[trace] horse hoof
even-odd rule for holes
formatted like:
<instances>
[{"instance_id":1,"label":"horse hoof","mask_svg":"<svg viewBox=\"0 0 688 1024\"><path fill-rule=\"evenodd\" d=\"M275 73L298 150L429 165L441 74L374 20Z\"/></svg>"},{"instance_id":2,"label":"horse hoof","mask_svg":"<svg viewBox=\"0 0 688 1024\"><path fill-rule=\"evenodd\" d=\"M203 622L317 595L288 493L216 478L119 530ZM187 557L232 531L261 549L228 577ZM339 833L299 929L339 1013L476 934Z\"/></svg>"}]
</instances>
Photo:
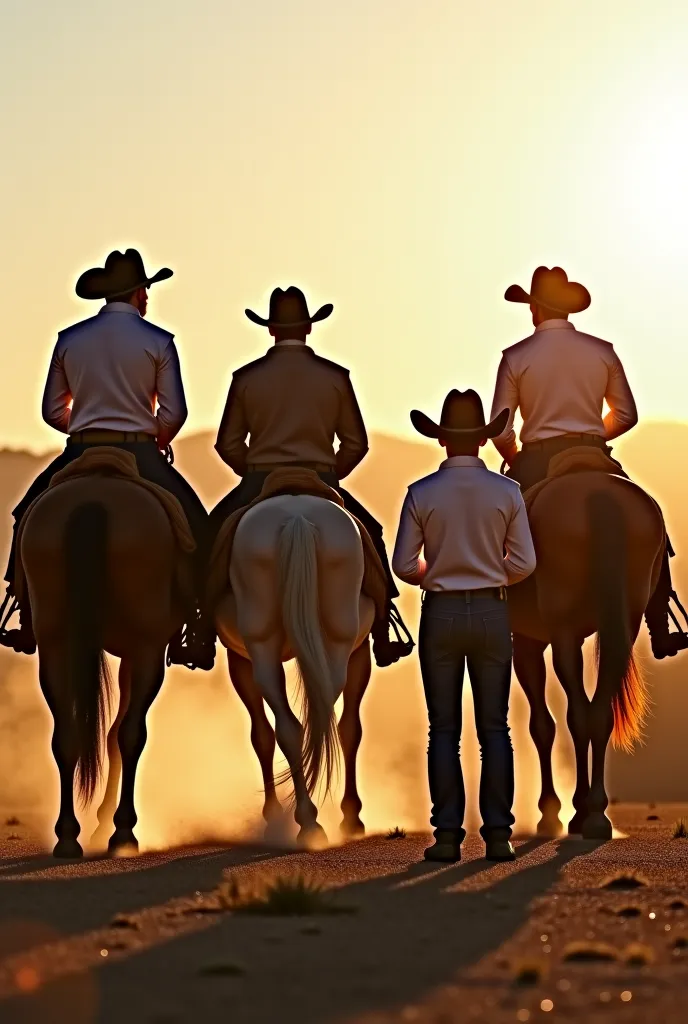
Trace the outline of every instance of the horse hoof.
<instances>
[{"instance_id":1,"label":"horse hoof","mask_svg":"<svg viewBox=\"0 0 688 1024\"><path fill-rule=\"evenodd\" d=\"M360 818L355 818L357 819L349 820L345 819L340 826L340 831L343 837L347 839L355 839L365 836L366 830L364 825Z\"/></svg>"},{"instance_id":2,"label":"horse hoof","mask_svg":"<svg viewBox=\"0 0 688 1024\"><path fill-rule=\"evenodd\" d=\"M611 840L613 833L613 827L611 822L607 816L603 813L596 813L588 816L588 818L584 821L582 829L582 835L584 839L593 840Z\"/></svg>"},{"instance_id":3,"label":"horse hoof","mask_svg":"<svg viewBox=\"0 0 688 1024\"><path fill-rule=\"evenodd\" d=\"M57 843L53 851L53 857L61 859L69 859L76 860L83 857L83 849L76 839L60 839Z\"/></svg>"},{"instance_id":4,"label":"horse hoof","mask_svg":"<svg viewBox=\"0 0 688 1024\"><path fill-rule=\"evenodd\" d=\"M579 836L583 834L583 829L586 818L585 814L581 812L577 812L568 824L568 834L572 836Z\"/></svg>"},{"instance_id":5,"label":"horse hoof","mask_svg":"<svg viewBox=\"0 0 688 1024\"><path fill-rule=\"evenodd\" d=\"M271 816L266 825L264 832L264 841L268 844L278 846L282 846L289 845L293 840L293 833L290 827L290 820L287 814L282 813L278 815Z\"/></svg>"},{"instance_id":6,"label":"horse hoof","mask_svg":"<svg viewBox=\"0 0 688 1024\"><path fill-rule=\"evenodd\" d=\"M312 852L327 848L329 844L328 838L323 828L320 825L316 824L311 826L301 828L296 839L300 847Z\"/></svg>"},{"instance_id":7,"label":"horse hoof","mask_svg":"<svg viewBox=\"0 0 688 1024\"><path fill-rule=\"evenodd\" d=\"M108 851L111 856L116 857L129 857L136 856L140 850L132 829L116 829L108 844Z\"/></svg>"},{"instance_id":8,"label":"horse hoof","mask_svg":"<svg viewBox=\"0 0 688 1024\"><path fill-rule=\"evenodd\" d=\"M555 839L559 837L563 832L563 826L558 816L547 816L543 815L537 826L537 835L544 838Z\"/></svg>"}]
</instances>

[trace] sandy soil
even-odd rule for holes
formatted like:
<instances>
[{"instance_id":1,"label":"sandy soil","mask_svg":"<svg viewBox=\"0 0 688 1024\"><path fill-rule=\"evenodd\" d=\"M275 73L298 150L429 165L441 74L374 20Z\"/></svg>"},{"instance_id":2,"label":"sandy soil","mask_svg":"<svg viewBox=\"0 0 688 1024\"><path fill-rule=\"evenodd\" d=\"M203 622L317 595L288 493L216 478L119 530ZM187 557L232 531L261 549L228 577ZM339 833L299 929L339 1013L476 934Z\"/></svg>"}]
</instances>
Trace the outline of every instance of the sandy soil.
<instances>
[{"instance_id":1,"label":"sandy soil","mask_svg":"<svg viewBox=\"0 0 688 1024\"><path fill-rule=\"evenodd\" d=\"M440 868L422 863L425 835L392 840L377 836L312 855L242 846L173 850L126 860L95 859L78 864L57 864L32 841L31 822L0 822L0 1021L85 1024L181 1024L185 1022L345 1022L511 1022L556 1019L577 1022L685 1021L685 987L688 982L688 839L672 839L673 825L688 806L617 805L611 810L620 837L602 845L567 839L551 842L520 838L515 864L487 865L478 837L467 838L462 864ZM303 871L334 890L333 899L346 913L308 918L248 916L221 910L213 893L224 877L243 881ZM636 871L635 889L605 888L605 883L621 871ZM568 961L571 942L582 942L586 962ZM595 943L605 943L607 960L597 960Z\"/></svg>"}]
</instances>

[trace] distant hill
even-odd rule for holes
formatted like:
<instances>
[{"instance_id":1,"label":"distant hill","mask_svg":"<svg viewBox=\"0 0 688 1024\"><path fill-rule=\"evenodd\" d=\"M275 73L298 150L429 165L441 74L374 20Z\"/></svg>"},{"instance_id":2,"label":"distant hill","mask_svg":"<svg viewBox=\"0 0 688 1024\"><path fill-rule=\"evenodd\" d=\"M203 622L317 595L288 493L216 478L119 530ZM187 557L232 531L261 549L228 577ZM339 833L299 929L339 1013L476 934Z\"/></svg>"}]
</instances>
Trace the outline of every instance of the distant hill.
<instances>
[{"instance_id":1,"label":"distant hill","mask_svg":"<svg viewBox=\"0 0 688 1024\"><path fill-rule=\"evenodd\" d=\"M140 780L141 836L148 843L163 843L234 831L254 821L259 805L260 777L249 745L246 713L230 689L223 657L211 675L173 670L151 717L151 740L143 760ZM364 707L364 739L360 770L365 820L373 827L423 827L427 819L425 764L427 728L416 657L399 666L375 674ZM644 636L639 644L655 703L644 746L633 756L613 755L610 771L611 792L621 800L688 801L683 732L688 715L688 656L659 664L651 660ZM4 652L0 654L0 807L52 809L57 790L49 748L50 723L37 686L36 659L26 660ZM616 446L616 453L629 473L661 502L678 556L672 561L676 584L688 603L688 480L683 466L688 445L688 425L671 423L640 426ZM345 483L384 524L389 549L393 544L398 514L408 483L435 469L442 456L438 446L374 434L369 455ZM187 477L210 509L236 481L212 449L214 436L204 433L181 438L175 445L175 467ZM517 762L517 812L522 826L533 825L538 793L533 784L536 760L527 729L526 703L516 683L512 700L512 730ZM50 456L0 450L0 557L6 558L12 508ZM468 697L463 756L469 778L475 779L478 761ZM564 730L556 749L559 778L569 791L571 749ZM418 594L403 586L402 607L416 635L419 607ZM556 718L565 726L565 704L560 687L552 682L547 693ZM492 469L499 468L499 458L493 449L485 455ZM333 807L325 811L325 822L331 826L337 817Z\"/></svg>"}]
</instances>

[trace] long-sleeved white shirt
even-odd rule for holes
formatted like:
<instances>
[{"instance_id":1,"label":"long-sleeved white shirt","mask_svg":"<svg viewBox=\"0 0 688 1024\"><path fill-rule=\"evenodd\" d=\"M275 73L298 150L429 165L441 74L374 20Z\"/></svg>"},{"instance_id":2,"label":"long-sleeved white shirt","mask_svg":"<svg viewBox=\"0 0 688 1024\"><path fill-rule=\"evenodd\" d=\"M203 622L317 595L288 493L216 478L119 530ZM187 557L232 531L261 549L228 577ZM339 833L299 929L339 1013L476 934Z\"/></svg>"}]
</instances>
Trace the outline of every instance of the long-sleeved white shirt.
<instances>
[{"instance_id":1,"label":"long-sleeved white shirt","mask_svg":"<svg viewBox=\"0 0 688 1024\"><path fill-rule=\"evenodd\" d=\"M481 458L467 456L445 459L437 472L414 483L409 487L402 509L392 562L393 571L401 580L429 591L469 590L503 586L515 583L529 575L535 569L536 558L524 503L518 483L488 470Z\"/></svg>"},{"instance_id":2,"label":"long-sleeved white shirt","mask_svg":"<svg viewBox=\"0 0 688 1024\"><path fill-rule=\"evenodd\" d=\"M177 351L171 334L143 319L136 308L126 302L113 302L104 306L97 315L60 332L52 357L43 398L43 419L60 432L72 434L86 430L108 430L145 433L169 443L186 420L187 410Z\"/></svg>"},{"instance_id":3,"label":"long-sleeved white shirt","mask_svg":"<svg viewBox=\"0 0 688 1024\"><path fill-rule=\"evenodd\" d=\"M511 412L505 431L493 442L506 461L511 461L517 450L513 416L519 407L523 420L520 439L523 444L569 434L594 434L609 441L631 429L638 421L635 402L622 365L611 344L593 336L577 331L571 323L562 319L552 319L540 324L530 337L505 350L499 367L492 409L492 418L507 407ZM610 411L603 419L603 404L606 399Z\"/></svg>"}]
</instances>

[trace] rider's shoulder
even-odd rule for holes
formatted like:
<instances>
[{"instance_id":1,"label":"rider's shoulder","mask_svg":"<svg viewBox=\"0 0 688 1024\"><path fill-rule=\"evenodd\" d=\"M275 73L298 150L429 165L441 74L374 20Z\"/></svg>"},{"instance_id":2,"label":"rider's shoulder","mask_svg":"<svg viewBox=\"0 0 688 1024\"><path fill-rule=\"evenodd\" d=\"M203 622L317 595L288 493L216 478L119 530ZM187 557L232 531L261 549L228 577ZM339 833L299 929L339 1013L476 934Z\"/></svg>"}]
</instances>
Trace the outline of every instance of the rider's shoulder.
<instances>
[{"instance_id":1,"label":"rider's shoulder","mask_svg":"<svg viewBox=\"0 0 688 1024\"><path fill-rule=\"evenodd\" d=\"M174 334L150 321L141 317L134 319L135 324L146 333L149 337L154 338L162 342L168 342L174 340Z\"/></svg>"},{"instance_id":2,"label":"rider's shoulder","mask_svg":"<svg viewBox=\"0 0 688 1024\"><path fill-rule=\"evenodd\" d=\"M345 367L314 352L312 354L318 365L330 371L339 376L346 378L350 377L350 371Z\"/></svg>"},{"instance_id":3,"label":"rider's shoulder","mask_svg":"<svg viewBox=\"0 0 688 1024\"><path fill-rule=\"evenodd\" d=\"M84 332L89 330L96 325L98 319L96 315L67 326L58 331L58 344L66 341Z\"/></svg>"},{"instance_id":4,"label":"rider's shoulder","mask_svg":"<svg viewBox=\"0 0 688 1024\"><path fill-rule=\"evenodd\" d=\"M268 355L264 355L245 364L244 364L233 371L233 378L237 380L243 379L250 375L254 372L267 364L268 360Z\"/></svg>"}]
</instances>

